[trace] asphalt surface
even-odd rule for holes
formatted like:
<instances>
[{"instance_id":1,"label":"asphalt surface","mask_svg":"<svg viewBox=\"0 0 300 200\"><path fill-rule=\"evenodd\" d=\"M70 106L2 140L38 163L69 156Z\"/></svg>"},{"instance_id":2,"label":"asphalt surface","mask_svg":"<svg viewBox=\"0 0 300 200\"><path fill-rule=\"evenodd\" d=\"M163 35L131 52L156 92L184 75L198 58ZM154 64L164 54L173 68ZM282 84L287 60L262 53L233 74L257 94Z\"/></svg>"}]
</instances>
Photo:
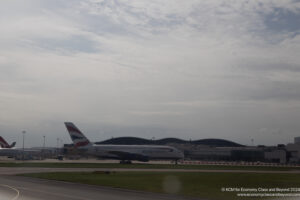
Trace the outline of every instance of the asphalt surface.
<instances>
[{"instance_id":1,"label":"asphalt surface","mask_svg":"<svg viewBox=\"0 0 300 200\"><path fill-rule=\"evenodd\" d=\"M180 196L172 195L159 194L122 189L118 189L106 187L96 186L58 181L47 180L31 178L27 177L13 176L17 174L45 172L52 172L89 171L145 171L164 172L168 171L181 172L231 172L264 173L300 173L300 171L263 171L241 170L196 170L174 169L173 170L167 169L123 169L117 168L113 169L109 168L40 168L18 167L18 168L7 167L0 167L0 200L75 200L97 200L101 199L106 200L151 200L155 199L162 200L182 200L193 199Z\"/></svg>"},{"instance_id":2,"label":"asphalt surface","mask_svg":"<svg viewBox=\"0 0 300 200\"><path fill-rule=\"evenodd\" d=\"M3 200L97 200L101 199L106 200L162 200L186 200L192 198L187 198L179 196L159 194L121 189L117 189L105 187L93 186L81 184L64 182L58 181L52 181L25 177L1 175L0 178L0 199Z\"/></svg>"},{"instance_id":3,"label":"asphalt surface","mask_svg":"<svg viewBox=\"0 0 300 200\"><path fill-rule=\"evenodd\" d=\"M11 187L11 186L4 184L0 184L0 199L3 200L9 199L10 200L15 200L19 197L19 193L16 189Z\"/></svg>"}]
</instances>

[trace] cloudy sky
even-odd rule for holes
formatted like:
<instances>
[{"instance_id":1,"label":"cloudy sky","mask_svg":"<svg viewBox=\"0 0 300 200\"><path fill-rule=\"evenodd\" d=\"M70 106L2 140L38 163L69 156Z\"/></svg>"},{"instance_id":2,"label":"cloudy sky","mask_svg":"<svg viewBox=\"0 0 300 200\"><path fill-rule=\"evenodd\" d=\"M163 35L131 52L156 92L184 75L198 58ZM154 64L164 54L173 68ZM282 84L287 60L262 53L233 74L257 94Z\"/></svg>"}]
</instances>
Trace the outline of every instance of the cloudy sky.
<instances>
[{"instance_id":1,"label":"cloudy sky","mask_svg":"<svg viewBox=\"0 0 300 200\"><path fill-rule=\"evenodd\" d=\"M64 121L73 121L93 142L120 136L136 136L146 138L178 137L184 139L222 138L248 145L254 138L254 144L262 144L269 145L292 142L295 135L300 137L300 1L292 0L187 0L74 0L70 1L52 0L1 0L0 8L0 134L10 142L16 141L19 147L22 143L22 130L26 131L25 146L41 146L44 134L47 146L56 146L56 138L61 138L65 144L71 142L63 124Z\"/></svg>"}]
</instances>

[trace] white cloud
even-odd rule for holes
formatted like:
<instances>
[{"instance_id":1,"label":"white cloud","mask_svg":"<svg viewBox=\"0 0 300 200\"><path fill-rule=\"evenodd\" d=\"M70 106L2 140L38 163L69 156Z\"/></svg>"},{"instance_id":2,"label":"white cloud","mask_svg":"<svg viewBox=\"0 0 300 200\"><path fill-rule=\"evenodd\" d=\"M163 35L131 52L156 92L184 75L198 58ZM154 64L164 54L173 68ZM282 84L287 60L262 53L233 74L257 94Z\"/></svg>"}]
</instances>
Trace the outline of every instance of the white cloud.
<instances>
[{"instance_id":1,"label":"white cloud","mask_svg":"<svg viewBox=\"0 0 300 200\"><path fill-rule=\"evenodd\" d=\"M43 124L47 121L73 120L82 121L96 125L100 122L122 126L153 125L174 131L174 136L182 137L180 132L185 131L197 139L206 136L222 137L226 138L235 137L241 142L245 141L246 134L261 129L259 119L266 113L268 117L278 113L267 110L266 105L281 107L280 113L288 114L290 107L299 110L299 53L300 49L299 33L295 24L283 31L277 31L266 22L266 17L272 18L287 12L286 19L299 17L299 3L292 1L221 1L217 0L193 1L94 1L59 2L28 1L28 5L22 8L17 1L2 1L0 24L2 28L0 39L0 83L3 113L1 120L9 124L13 121L30 126L32 121ZM286 122L280 129L284 130L288 123L291 127L289 132L297 132L299 125ZM272 124L267 122L270 127L262 126L273 130ZM235 120L239 121L240 125L236 125ZM246 112L252 113L247 117Z\"/></svg>"}]
</instances>

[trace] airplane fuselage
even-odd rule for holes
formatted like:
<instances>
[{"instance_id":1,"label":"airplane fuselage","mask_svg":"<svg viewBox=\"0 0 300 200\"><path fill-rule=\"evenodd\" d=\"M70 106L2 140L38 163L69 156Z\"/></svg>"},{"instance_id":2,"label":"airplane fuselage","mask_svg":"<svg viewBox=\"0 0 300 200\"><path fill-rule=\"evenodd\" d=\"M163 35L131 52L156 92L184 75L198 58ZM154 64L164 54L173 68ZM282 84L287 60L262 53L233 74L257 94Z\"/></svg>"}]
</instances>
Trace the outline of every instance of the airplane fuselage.
<instances>
[{"instance_id":1,"label":"airplane fuselage","mask_svg":"<svg viewBox=\"0 0 300 200\"><path fill-rule=\"evenodd\" d=\"M148 145L91 145L82 148L80 149L85 149L86 153L99 157L108 158L112 158L124 160L137 160L141 161L156 160L163 159L176 160L183 159L184 156L182 152L173 147L168 146Z\"/></svg>"},{"instance_id":2,"label":"airplane fuselage","mask_svg":"<svg viewBox=\"0 0 300 200\"><path fill-rule=\"evenodd\" d=\"M125 160L129 160L147 161L155 159L165 159L178 160L183 158L184 156L182 152L173 147L168 146L148 145L98 145L91 143L77 127L71 122L65 122L65 125L74 144L74 147L86 154L92 155L97 157L118 159L123 161Z\"/></svg>"}]
</instances>

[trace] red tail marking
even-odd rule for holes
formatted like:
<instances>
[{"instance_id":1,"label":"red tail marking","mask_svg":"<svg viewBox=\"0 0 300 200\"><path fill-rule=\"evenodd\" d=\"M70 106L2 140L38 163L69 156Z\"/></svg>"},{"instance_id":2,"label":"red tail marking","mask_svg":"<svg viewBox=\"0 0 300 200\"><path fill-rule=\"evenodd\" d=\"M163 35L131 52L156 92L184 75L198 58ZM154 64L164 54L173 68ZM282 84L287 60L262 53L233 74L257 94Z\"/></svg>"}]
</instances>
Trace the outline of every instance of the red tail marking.
<instances>
[{"instance_id":1,"label":"red tail marking","mask_svg":"<svg viewBox=\"0 0 300 200\"><path fill-rule=\"evenodd\" d=\"M76 128L71 126L67 126L68 131L71 132L75 132L81 134L83 134Z\"/></svg>"},{"instance_id":2,"label":"red tail marking","mask_svg":"<svg viewBox=\"0 0 300 200\"><path fill-rule=\"evenodd\" d=\"M4 147L8 147L9 145L0 135L0 143L3 143L4 145Z\"/></svg>"},{"instance_id":3,"label":"red tail marking","mask_svg":"<svg viewBox=\"0 0 300 200\"><path fill-rule=\"evenodd\" d=\"M76 147L85 146L89 144L89 142L87 141L83 141L85 142L80 142L76 143L75 147L76 145Z\"/></svg>"}]
</instances>

